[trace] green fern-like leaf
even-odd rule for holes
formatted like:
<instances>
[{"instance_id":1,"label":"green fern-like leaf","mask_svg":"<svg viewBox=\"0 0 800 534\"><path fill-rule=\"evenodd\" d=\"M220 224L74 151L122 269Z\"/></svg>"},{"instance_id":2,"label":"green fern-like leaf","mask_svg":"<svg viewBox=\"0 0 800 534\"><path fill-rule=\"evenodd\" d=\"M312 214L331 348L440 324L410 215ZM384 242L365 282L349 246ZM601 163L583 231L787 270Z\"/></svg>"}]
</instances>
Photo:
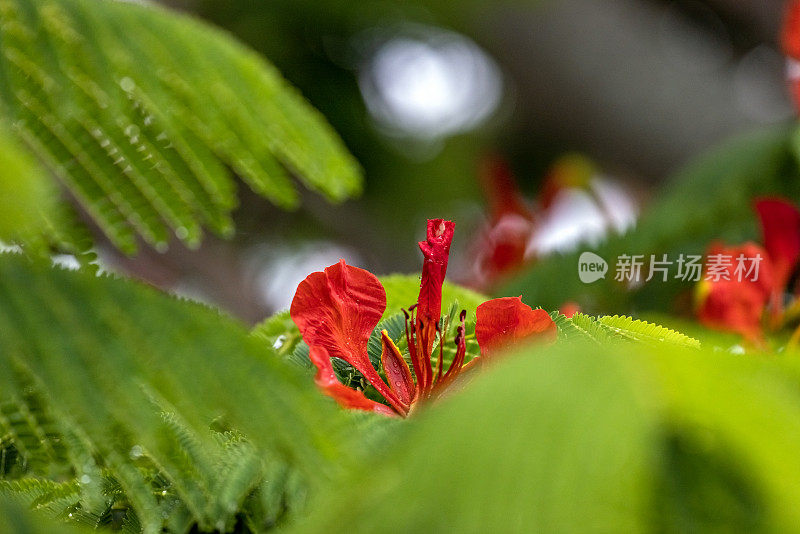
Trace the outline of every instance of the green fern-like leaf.
<instances>
[{"instance_id":1,"label":"green fern-like leaf","mask_svg":"<svg viewBox=\"0 0 800 534\"><path fill-rule=\"evenodd\" d=\"M77 481L58 483L48 479L32 478L25 478L20 480L10 481L0 481L0 494L10 496L34 509L48 509L56 514L60 514L69 506L73 506L79 501L80 489Z\"/></svg>"},{"instance_id":2,"label":"green fern-like leaf","mask_svg":"<svg viewBox=\"0 0 800 534\"><path fill-rule=\"evenodd\" d=\"M224 236L233 230L230 213L236 202L234 183L227 168L233 169L251 188L284 209L297 206L298 196L289 175L296 175L306 186L338 202L360 190L359 168L325 120L262 59L221 32L188 17L175 14L151 4L140 5L106 0L1 0L0 9L0 112L24 148L46 164L122 251L135 252L137 235L160 249L167 245L171 232L191 246L200 242L203 225ZM1 166L0 174L13 171L12 167Z\"/></svg>"},{"instance_id":3,"label":"green fern-like leaf","mask_svg":"<svg viewBox=\"0 0 800 534\"><path fill-rule=\"evenodd\" d=\"M67 463L67 453L64 443L62 430L67 428L64 421L50 409L41 393L32 382L31 377L17 369L16 378L21 387L18 395L8 394L0 404L0 433L8 442L12 443L27 473L45 476L62 477L66 474L61 467ZM12 369L7 369L8 374L14 373Z\"/></svg>"},{"instance_id":4,"label":"green fern-like leaf","mask_svg":"<svg viewBox=\"0 0 800 534\"><path fill-rule=\"evenodd\" d=\"M559 330L560 339L571 342L576 341L590 341L597 344L613 343L623 341L630 341L654 344L663 344L678 345L688 347L699 347L701 342L689 336L663 326L625 316L606 316L594 317L584 314L576 313L571 319L553 312L552 316Z\"/></svg>"},{"instance_id":5,"label":"green fern-like leaf","mask_svg":"<svg viewBox=\"0 0 800 534\"><path fill-rule=\"evenodd\" d=\"M368 342L368 352L370 360L375 367L382 368L381 363L382 347L381 332L386 329L389 338L398 343L404 337L405 331L405 316L401 313L389 317L380 322L378 326L373 331Z\"/></svg>"},{"instance_id":6,"label":"green fern-like leaf","mask_svg":"<svg viewBox=\"0 0 800 534\"><path fill-rule=\"evenodd\" d=\"M627 316L616 316L602 316L597 318L597 322L602 325L611 329L621 335L639 341L651 343L664 343L689 347L699 347L701 342L684 334L668 328L641 320L637 320Z\"/></svg>"},{"instance_id":7,"label":"green fern-like leaf","mask_svg":"<svg viewBox=\"0 0 800 534\"><path fill-rule=\"evenodd\" d=\"M576 313L571 319L555 312L551 314L558 329L559 335L559 339L569 341L589 341L599 344L620 339L619 335L599 325L595 319L587 314Z\"/></svg>"},{"instance_id":8,"label":"green fern-like leaf","mask_svg":"<svg viewBox=\"0 0 800 534\"><path fill-rule=\"evenodd\" d=\"M30 493L25 503L46 508L52 515L91 525L117 521L120 528L141 528L143 532L182 531L195 526L201 530L226 530L234 526L238 514L253 499L262 499L262 517L279 522L307 491L335 470L333 460L340 457L339 441L345 428L340 412L316 390L311 379L285 363L237 323L209 308L169 297L133 283L83 272L67 272L7 254L0 256L0 367L10 372L0 373L0 391L7 400L0 449L10 440L24 458L37 459L27 472L12 471L6 485L28 485L35 490L33 480L69 481L69 492ZM264 492L281 496L275 508L266 509L262 496ZM268 478L274 465L282 465L288 474L274 482Z\"/></svg>"}]
</instances>

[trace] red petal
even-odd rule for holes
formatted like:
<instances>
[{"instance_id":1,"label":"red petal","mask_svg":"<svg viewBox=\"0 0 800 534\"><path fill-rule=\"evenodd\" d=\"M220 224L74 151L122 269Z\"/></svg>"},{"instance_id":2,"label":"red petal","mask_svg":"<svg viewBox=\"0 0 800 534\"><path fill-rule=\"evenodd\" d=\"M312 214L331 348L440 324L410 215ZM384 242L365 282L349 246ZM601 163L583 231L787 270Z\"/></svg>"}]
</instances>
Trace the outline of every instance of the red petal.
<instances>
[{"instance_id":1,"label":"red petal","mask_svg":"<svg viewBox=\"0 0 800 534\"><path fill-rule=\"evenodd\" d=\"M354 366L398 411L403 411L399 400L383 381L370 362L367 350L368 340L386 308L386 295L384 289L376 277L368 271L347 265L342 259L338 264L333 265L320 272L311 273L298 287L290 309L290 315L298 327L305 342L312 348L321 347L332 356L340 358Z\"/></svg>"},{"instance_id":2,"label":"red petal","mask_svg":"<svg viewBox=\"0 0 800 534\"><path fill-rule=\"evenodd\" d=\"M453 238L455 223L441 219L429 219L427 225L427 240L418 244L424 256L421 285L418 300L417 315L418 321L431 321L438 322L441 315L442 286L445 278L448 263L450 246Z\"/></svg>"},{"instance_id":3,"label":"red petal","mask_svg":"<svg viewBox=\"0 0 800 534\"><path fill-rule=\"evenodd\" d=\"M563 315L568 318L572 318L576 313L581 313L581 308L579 304L573 301L568 301L563 303L559 309L559 313Z\"/></svg>"},{"instance_id":4,"label":"red petal","mask_svg":"<svg viewBox=\"0 0 800 534\"><path fill-rule=\"evenodd\" d=\"M420 289L416 311L416 350L412 351L412 359L417 377L417 392L423 395L429 392L433 384L433 373L430 359L432 347L436 338L437 326L441 316L442 286L445 278L449 256L449 251L455 226L453 222L440 219L429 219L427 225L427 239L418 244L424 256Z\"/></svg>"},{"instance_id":5,"label":"red petal","mask_svg":"<svg viewBox=\"0 0 800 534\"><path fill-rule=\"evenodd\" d=\"M413 378L409 368L401 353L394 343L388 336L386 330L381 331L382 347L382 354L381 358L384 371L390 387L404 405L409 406L413 400L415 390Z\"/></svg>"},{"instance_id":6,"label":"red petal","mask_svg":"<svg viewBox=\"0 0 800 534\"><path fill-rule=\"evenodd\" d=\"M491 218L495 221L506 215L517 215L531 222L534 217L518 187L512 171L506 160L497 155L487 157L482 161L479 176L489 202Z\"/></svg>"},{"instance_id":7,"label":"red petal","mask_svg":"<svg viewBox=\"0 0 800 534\"><path fill-rule=\"evenodd\" d=\"M768 299L764 294L751 284L743 282L722 280L715 282L701 281L701 293L705 293L701 301L698 311L698 317L701 323L711 328L739 333L749 340L754 341L761 339L762 335L762 318Z\"/></svg>"},{"instance_id":8,"label":"red petal","mask_svg":"<svg viewBox=\"0 0 800 534\"><path fill-rule=\"evenodd\" d=\"M387 415L397 415L391 408L367 398L361 391L357 391L347 387L338 381L331 363L330 356L325 348L321 346L315 346L310 349L309 355L312 362L318 369L315 379L316 384L328 395L335 399L342 407L370 411Z\"/></svg>"},{"instance_id":9,"label":"red petal","mask_svg":"<svg viewBox=\"0 0 800 534\"><path fill-rule=\"evenodd\" d=\"M481 244L483 248L479 251L482 273L488 280L495 280L502 275L513 271L524 265L526 251L535 226L532 222L516 215L506 215L499 218L485 233Z\"/></svg>"},{"instance_id":10,"label":"red petal","mask_svg":"<svg viewBox=\"0 0 800 534\"><path fill-rule=\"evenodd\" d=\"M770 256L764 248L753 242L749 242L736 246L726 246L722 242L716 241L710 244L705 258L714 255L722 255L732 258L731 262L726 269L729 279L738 283L751 285L757 291L766 297L771 293L776 286L774 270ZM740 255L747 259L751 259L760 256L762 259L758 266L757 278L752 280L755 272L748 277L746 273L742 273L742 282L738 281L736 271L737 259ZM749 262L745 266L748 270L751 266Z\"/></svg>"},{"instance_id":11,"label":"red petal","mask_svg":"<svg viewBox=\"0 0 800 534\"><path fill-rule=\"evenodd\" d=\"M489 356L497 351L521 341L531 340L537 338L548 341L555 341L557 334L557 328L547 312L541 309L533 309L521 301L521 297L506 297L494 299L483 303L477 307L476 338L481 349L482 356Z\"/></svg>"},{"instance_id":12,"label":"red petal","mask_svg":"<svg viewBox=\"0 0 800 534\"><path fill-rule=\"evenodd\" d=\"M739 333L752 342L762 338L762 318L771 294L775 286L773 271L769 255L764 249L753 243L749 242L735 247L727 247L719 243L711 243L706 257L719 254L733 258L732 265L727 269L729 280L721 279L715 281L703 279L698 286L698 297L697 314L700 322L711 328ZM745 277L740 281L735 274L736 258L741 255L747 258L755 258L758 254L763 258L759 266L757 280Z\"/></svg>"},{"instance_id":13,"label":"red petal","mask_svg":"<svg viewBox=\"0 0 800 534\"><path fill-rule=\"evenodd\" d=\"M762 229L764 246L771 262L776 291L783 291L800 258L800 211L792 204L782 199L776 198L764 198L756 201L755 206L758 213Z\"/></svg>"},{"instance_id":14,"label":"red petal","mask_svg":"<svg viewBox=\"0 0 800 534\"><path fill-rule=\"evenodd\" d=\"M789 56L795 58L800 59L800 2L794 0L787 3L782 30L781 38L781 42L784 53Z\"/></svg>"}]
</instances>

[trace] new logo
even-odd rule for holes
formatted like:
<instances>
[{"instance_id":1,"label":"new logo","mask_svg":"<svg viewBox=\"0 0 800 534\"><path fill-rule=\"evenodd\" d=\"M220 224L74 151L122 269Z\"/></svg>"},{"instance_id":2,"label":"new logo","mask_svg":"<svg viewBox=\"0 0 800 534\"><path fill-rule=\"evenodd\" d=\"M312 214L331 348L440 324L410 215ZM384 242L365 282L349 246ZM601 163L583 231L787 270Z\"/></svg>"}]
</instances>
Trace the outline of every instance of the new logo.
<instances>
[{"instance_id":1,"label":"new logo","mask_svg":"<svg viewBox=\"0 0 800 534\"><path fill-rule=\"evenodd\" d=\"M601 257L591 252L586 251L580 255L578 263L578 274L582 283L591 283L605 277L608 270L608 263Z\"/></svg>"}]
</instances>

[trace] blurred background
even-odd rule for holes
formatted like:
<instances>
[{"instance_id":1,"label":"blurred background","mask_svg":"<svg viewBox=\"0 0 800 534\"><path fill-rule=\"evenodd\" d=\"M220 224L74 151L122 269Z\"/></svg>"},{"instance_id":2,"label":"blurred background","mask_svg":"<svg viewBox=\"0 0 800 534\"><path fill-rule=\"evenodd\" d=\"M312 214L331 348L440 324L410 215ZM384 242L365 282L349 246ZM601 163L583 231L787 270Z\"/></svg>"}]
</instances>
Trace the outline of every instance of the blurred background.
<instances>
[{"instance_id":1,"label":"blurred background","mask_svg":"<svg viewBox=\"0 0 800 534\"><path fill-rule=\"evenodd\" d=\"M785 85L785 60L777 45L784 2L777 0L610 0L406 1L272 0L268 2L187 0L165 2L229 31L271 61L332 124L364 168L366 183L362 198L335 206L306 191L301 210L286 214L240 185L241 204L235 214L237 233L231 242L208 236L199 250L188 250L176 242L165 255L148 248L128 259L101 242L99 250L103 263L171 291L220 306L251 324L288 305L297 285L307 274L343 259L377 273L418 272L421 261L416 242L423 237L426 217L452 218L457 225L449 276L489 293L508 267L597 241L630 228L669 176L699 153L733 134L791 120L794 114ZM496 257L484 257L485 244L500 227L502 236L522 236L495 247Z\"/></svg>"}]
</instances>

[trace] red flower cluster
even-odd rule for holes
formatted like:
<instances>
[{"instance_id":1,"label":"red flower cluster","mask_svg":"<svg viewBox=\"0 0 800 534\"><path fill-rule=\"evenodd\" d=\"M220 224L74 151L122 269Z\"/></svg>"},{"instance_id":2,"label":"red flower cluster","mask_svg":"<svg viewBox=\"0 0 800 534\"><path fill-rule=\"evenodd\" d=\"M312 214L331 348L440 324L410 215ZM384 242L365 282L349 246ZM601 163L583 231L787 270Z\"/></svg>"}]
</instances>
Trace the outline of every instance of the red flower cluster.
<instances>
[{"instance_id":1,"label":"red flower cluster","mask_svg":"<svg viewBox=\"0 0 800 534\"><path fill-rule=\"evenodd\" d=\"M702 323L710 327L740 333L749 341L758 344L762 342L765 319L768 326L775 327L780 323L783 312L783 300L793 273L800 259L800 212L795 206L784 200L775 197L756 200L755 207L761 226L763 238L763 247L751 242L735 247L727 247L718 243L711 244L707 255L722 254L733 257L741 256L753 258L760 255L761 260L757 279L740 279L733 276L733 264L729 268L727 279L722 278L714 281L703 280L698 287L698 316Z\"/></svg>"},{"instance_id":2,"label":"red flower cluster","mask_svg":"<svg viewBox=\"0 0 800 534\"><path fill-rule=\"evenodd\" d=\"M443 364L444 333L440 325L442 291L454 229L453 222L436 219L428 221L427 240L419 243L424 259L419 298L406 314L406 337L411 368L393 340L383 330L381 363L386 381L371 364L367 350L369 338L386 309L386 293L376 276L365 270L348 265L342 260L320 272L311 273L298 287L290 309L290 314L310 349L310 358L317 369L315 380L319 387L343 406L391 415L407 416L416 404L437 397L466 368L487 358L491 358L509 343L534 338L554 341L557 327L544 309L533 310L518 298L500 298L487 301L477 308L476 338L482 355L465 365L466 348L465 327L466 312L462 311L455 339L456 355L446 371ZM331 361L332 357L340 358L356 368L385 400L385 404L368 399L363 392L349 388L337 380ZM433 347L438 339L438 356Z\"/></svg>"}]
</instances>

